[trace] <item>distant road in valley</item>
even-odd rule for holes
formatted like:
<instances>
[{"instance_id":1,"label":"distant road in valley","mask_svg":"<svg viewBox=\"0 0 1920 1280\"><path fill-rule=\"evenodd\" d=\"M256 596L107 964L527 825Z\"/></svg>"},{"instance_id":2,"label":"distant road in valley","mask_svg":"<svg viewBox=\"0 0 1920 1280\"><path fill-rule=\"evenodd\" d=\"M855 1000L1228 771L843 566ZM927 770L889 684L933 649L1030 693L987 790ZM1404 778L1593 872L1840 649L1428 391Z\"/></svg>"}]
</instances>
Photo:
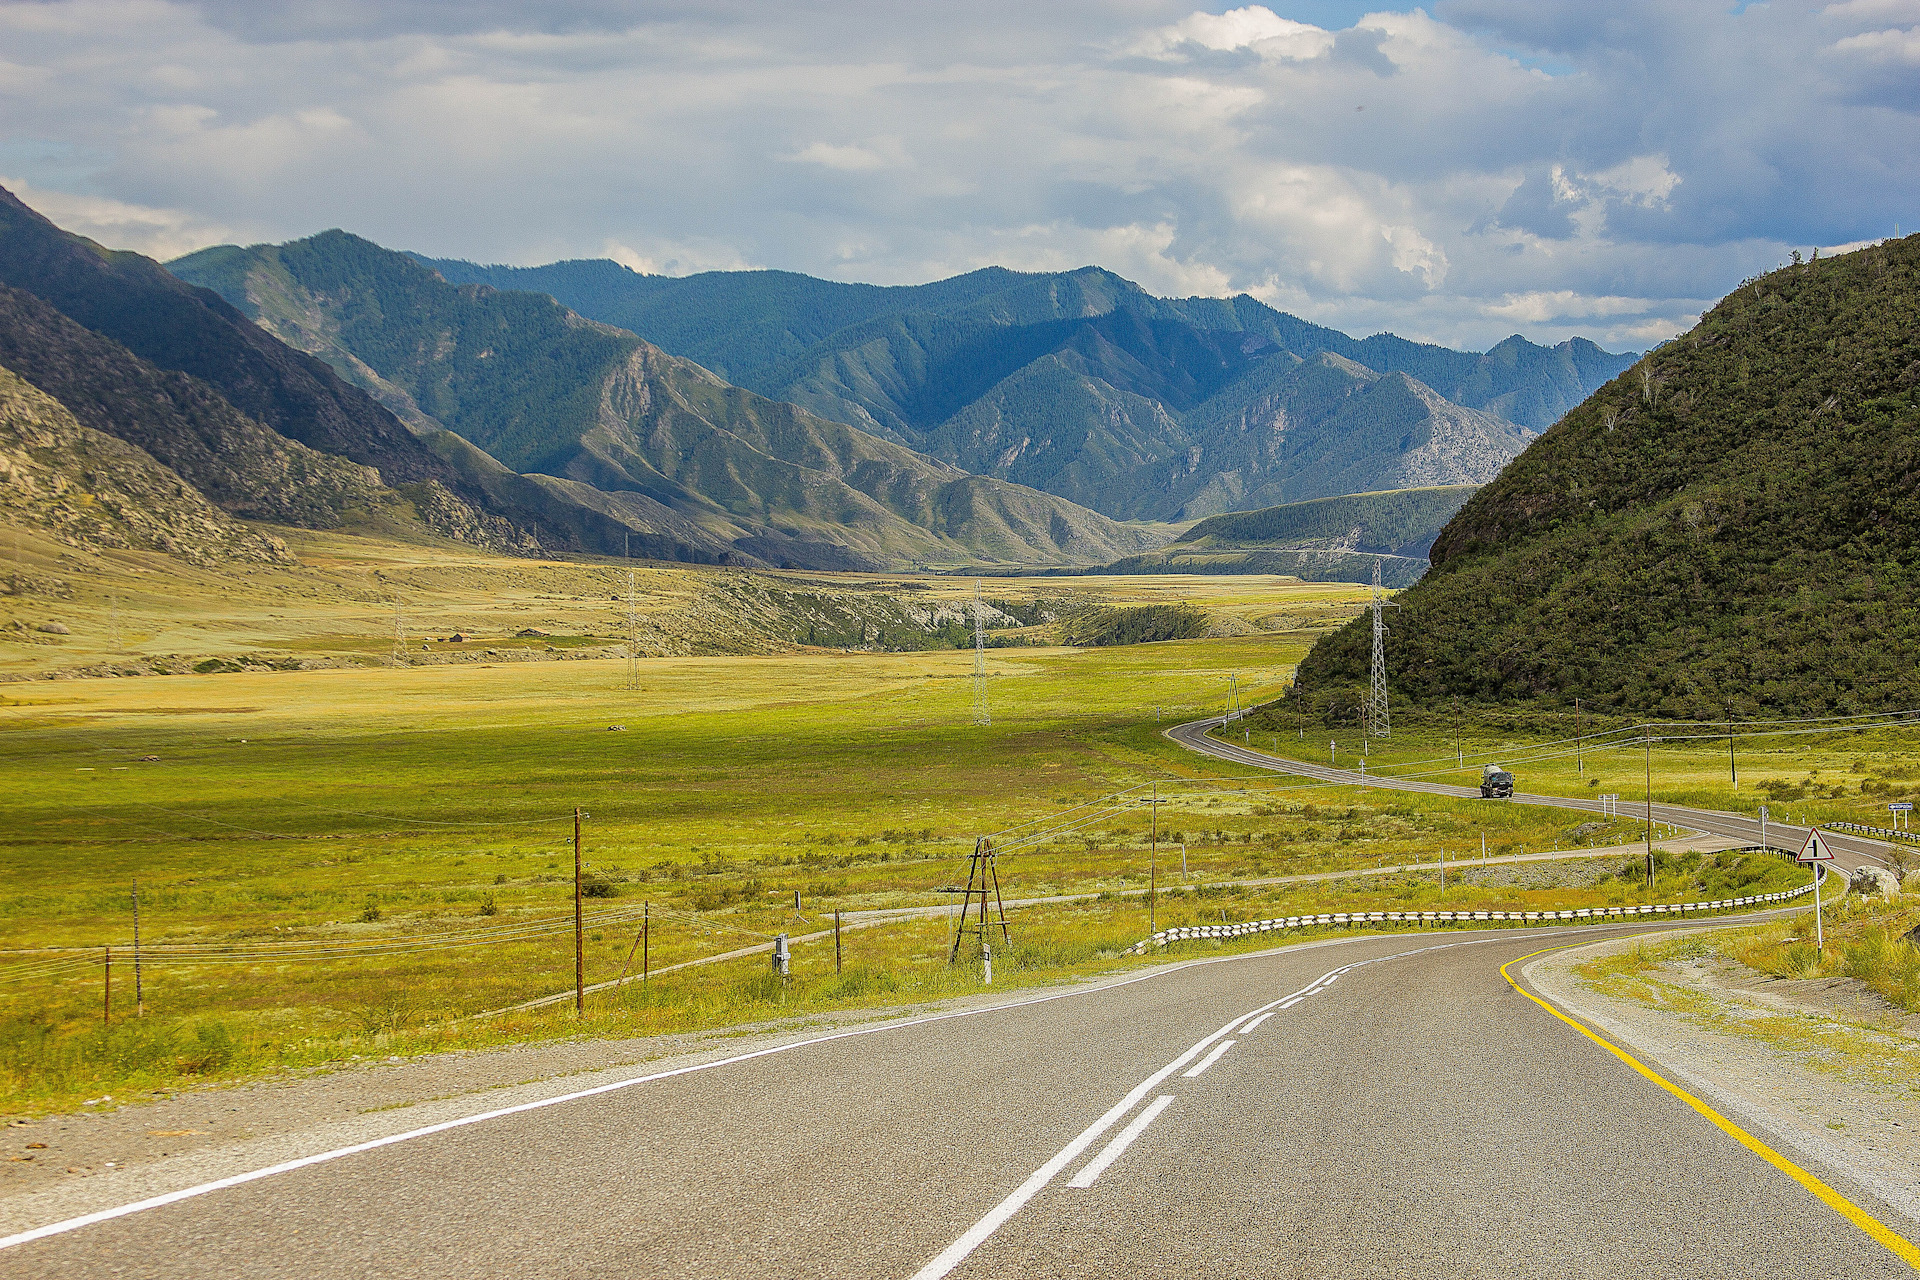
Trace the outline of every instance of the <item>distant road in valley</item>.
<instances>
[{"instance_id":1,"label":"distant road in valley","mask_svg":"<svg viewBox=\"0 0 1920 1280\"><path fill-rule=\"evenodd\" d=\"M1298 761L1208 737L1208 732L1226 722L1223 716L1180 724L1165 731L1166 736L1188 749L1229 762L1335 784L1476 799L1481 795L1477 786L1462 786L1421 779L1398 779L1389 774L1362 773ZM1653 822L1693 829L1758 845L1763 840L1763 829L1759 817L1658 803L1651 805ZM1886 865L1886 845L1875 840L1822 830L1823 839L1835 854L1835 867L1843 870ZM1487 801L1491 804L1515 803L1553 807L1600 815L1603 806L1595 799L1515 793L1511 801ZM1765 840L1774 847L1799 848L1811 828L1771 820L1765 824ZM1615 803L1615 815L1645 820L1649 807L1644 800L1634 804L1623 796Z\"/></svg>"}]
</instances>

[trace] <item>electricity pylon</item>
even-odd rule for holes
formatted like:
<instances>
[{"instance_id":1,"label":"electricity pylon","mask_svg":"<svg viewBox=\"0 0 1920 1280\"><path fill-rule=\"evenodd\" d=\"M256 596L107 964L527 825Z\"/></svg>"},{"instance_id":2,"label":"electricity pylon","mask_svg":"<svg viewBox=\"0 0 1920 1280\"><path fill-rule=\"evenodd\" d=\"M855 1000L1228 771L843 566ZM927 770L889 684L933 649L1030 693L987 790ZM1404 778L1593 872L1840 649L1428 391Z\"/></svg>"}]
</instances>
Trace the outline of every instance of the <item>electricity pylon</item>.
<instances>
[{"instance_id":1,"label":"electricity pylon","mask_svg":"<svg viewBox=\"0 0 1920 1280\"><path fill-rule=\"evenodd\" d=\"M1385 604L1381 581L1380 562L1376 559L1373 569L1371 606L1372 616L1371 690L1366 710L1366 736L1385 739L1390 737L1390 713L1385 664L1383 611Z\"/></svg>"},{"instance_id":2,"label":"electricity pylon","mask_svg":"<svg viewBox=\"0 0 1920 1280\"><path fill-rule=\"evenodd\" d=\"M400 602L396 599L394 603L394 636L393 659L396 666L410 666L407 651L407 641L404 617L401 609Z\"/></svg>"},{"instance_id":3,"label":"electricity pylon","mask_svg":"<svg viewBox=\"0 0 1920 1280\"><path fill-rule=\"evenodd\" d=\"M640 673L638 647L638 625L636 599L636 576L630 569L627 575L627 634L626 691L631 692L640 692Z\"/></svg>"},{"instance_id":4,"label":"electricity pylon","mask_svg":"<svg viewBox=\"0 0 1920 1280\"><path fill-rule=\"evenodd\" d=\"M984 603L981 597L981 582L976 578L973 604L974 640L974 666L972 683L973 699L973 724L982 726L991 725L985 663Z\"/></svg>"}]
</instances>

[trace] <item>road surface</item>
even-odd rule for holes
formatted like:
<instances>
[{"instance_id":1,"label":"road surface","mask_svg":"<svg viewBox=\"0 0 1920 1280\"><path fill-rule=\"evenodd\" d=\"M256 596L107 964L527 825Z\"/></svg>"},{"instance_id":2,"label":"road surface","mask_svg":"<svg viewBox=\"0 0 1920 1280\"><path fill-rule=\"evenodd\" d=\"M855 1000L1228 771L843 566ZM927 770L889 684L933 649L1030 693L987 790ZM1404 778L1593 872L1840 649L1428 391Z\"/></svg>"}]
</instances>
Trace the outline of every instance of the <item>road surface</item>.
<instances>
[{"instance_id":1,"label":"road surface","mask_svg":"<svg viewBox=\"0 0 1920 1280\"><path fill-rule=\"evenodd\" d=\"M1540 1276L1891 1276L1911 1273L1892 1251L1720 1128L1510 987L1500 966L1540 949L1640 930L1606 927L1354 938L1163 969L1119 985L857 1032L602 1090L348 1154L0 1248L9 1277L921 1276ZM1908 1235L1914 1227L1857 1189L1829 1178L1850 1203ZM118 1207L110 1178L88 1180L97 1210Z\"/></svg>"}]
</instances>

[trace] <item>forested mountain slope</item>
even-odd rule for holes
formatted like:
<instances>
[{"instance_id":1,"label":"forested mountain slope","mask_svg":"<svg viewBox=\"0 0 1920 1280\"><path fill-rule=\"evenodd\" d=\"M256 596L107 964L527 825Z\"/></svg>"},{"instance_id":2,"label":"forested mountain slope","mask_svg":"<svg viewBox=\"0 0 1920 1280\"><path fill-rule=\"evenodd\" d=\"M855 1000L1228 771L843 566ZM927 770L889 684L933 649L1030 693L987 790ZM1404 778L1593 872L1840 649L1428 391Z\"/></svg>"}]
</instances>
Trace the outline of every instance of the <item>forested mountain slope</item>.
<instances>
[{"instance_id":1,"label":"forested mountain slope","mask_svg":"<svg viewBox=\"0 0 1920 1280\"><path fill-rule=\"evenodd\" d=\"M1052 495L974 475L891 442L732 385L690 361L672 356L620 329L583 319L546 295L451 284L411 258L337 231L280 246L218 247L170 264L181 277L216 291L278 337L322 358L422 431L444 428L558 497L615 511L622 521L708 554L732 554L770 563L827 568L874 568L927 560L1107 560L1158 541Z\"/></svg>"},{"instance_id":2,"label":"forested mountain slope","mask_svg":"<svg viewBox=\"0 0 1920 1280\"><path fill-rule=\"evenodd\" d=\"M1460 352L1381 335L1359 341L1246 298L1162 300L1097 267L1042 275L989 268L929 285L892 288L839 284L783 272L723 272L679 278L644 276L604 260L515 269L424 258L450 281L544 291L586 316L625 327L746 387L978 471L1042 488L1120 518L1182 519L1300 499L1411 484L1485 482L1538 431L1631 361L1578 339L1545 349L1515 336L1485 354ZM1290 384L1302 378L1313 384L1305 396Z\"/></svg>"},{"instance_id":3,"label":"forested mountain slope","mask_svg":"<svg viewBox=\"0 0 1920 1280\"><path fill-rule=\"evenodd\" d=\"M1387 651L1394 696L1427 704L1454 698L1560 707L1573 702L1624 713L1708 717L1763 709L1854 712L1920 706L1920 409L1920 236L1780 269L1744 284L1713 308L1691 332L1659 348L1561 420L1461 509L1433 544L1431 572L1399 597ZM1300 687L1320 705L1353 701L1367 677L1368 632L1357 624L1323 639L1300 668Z\"/></svg>"},{"instance_id":4,"label":"forested mountain slope","mask_svg":"<svg viewBox=\"0 0 1920 1280\"><path fill-rule=\"evenodd\" d=\"M1168 549L1209 550L1259 548L1328 549L1423 558L1444 526L1476 490L1471 486L1444 486L1366 493L1213 516L1188 529Z\"/></svg>"}]
</instances>

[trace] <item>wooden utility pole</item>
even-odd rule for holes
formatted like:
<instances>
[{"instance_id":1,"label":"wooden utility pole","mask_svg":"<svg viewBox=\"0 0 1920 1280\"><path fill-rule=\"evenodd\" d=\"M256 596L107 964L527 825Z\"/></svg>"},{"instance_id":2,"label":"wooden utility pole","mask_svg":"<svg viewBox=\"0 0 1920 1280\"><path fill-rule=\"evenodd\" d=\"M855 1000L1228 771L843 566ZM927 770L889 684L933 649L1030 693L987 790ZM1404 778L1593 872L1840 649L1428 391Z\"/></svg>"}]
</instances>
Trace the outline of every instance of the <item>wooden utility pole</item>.
<instances>
[{"instance_id":1,"label":"wooden utility pole","mask_svg":"<svg viewBox=\"0 0 1920 1280\"><path fill-rule=\"evenodd\" d=\"M1002 931L1004 943L1011 943L998 881L995 856L990 839L979 836L970 859L968 883L963 893L958 929L955 933L949 959L950 964L956 961L965 933L977 932L983 951L988 945L988 931L996 922ZM966 922L975 896L979 899L978 925L970 926ZM992 900L992 908L999 917L997 922L989 920L989 894Z\"/></svg>"},{"instance_id":2,"label":"wooden utility pole","mask_svg":"<svg viewBox=\"0 0 1920 1280\"><path fill-rule=\"evenodd\" d=\"M110 946L103 949L103 1029L110 1027L111 997L111 950Z\"/></svg>"},{"instance_id":3,"label":"wooden utility pole","mask_svg":"<svg viewBox=\"0 0 1920 1280\"><path fill-rule=\"evenodd\" d=\"M1580 699L1576 698L1576 751L1579 775L1584 776L1584 764L1583 747L1584 733Z\"/></svg>"},{"instance_id":4,"label":"wooden utility pole","mask_svg":"<svg viewBox=\"0 0 1920 1280\"><path fill-rule=\"evenodd\" d=\"M134 972L136 995L136 1017L144 1017L144 1004L140 947L140 916L137 878L132 887Z\"/></svg>"},{"instance_id":5,"label":"wooden utility pole","mask_svg":"<svg viewBox=\"0 0 1920 1280\"><path fill-rule=\"evenodd\" d=\"M1729 750L1729 766L1732 789L1738 791L1738 782L1733 730L1733 720L1730 700L1726 705L1728 746Z\"/></svg>"},{"instance_id":6,"label":"wooden utility pole","mask_svg":"<svg viewBox=\"0 0 1920 1280\"><path fill-rule=\"evenodd\" d=\"M574 923L576 971L576 1014L584 1016L584 945L582 899L582 867L581 812L577 805L574 810Z\"/></svg>"},{"instance_id":7,"label":"wooden utility pole","mask_svg":"<svg viewBox=\"0 0 1920 1280\"><path fill-rule=\"evenodd\" d=\"M642 953L643 967L643 985L647 984L650 978L650 902L643 905Z\"/></svg>"},{"instance_id":8,"label":"wooden utility pole","mask_svg":"<svg viewBox=\"0 0 1920 1280\"><path fill-rule=\"evenodd\" d=\"M1646 843L1647 882L1650 893L1654 885L1653 832L1653 820L1651 806L1651 736L1649 724L1643 732L1645 747L1646 775Z\"/></svg>"},{"instance_id":9,"label":"wooden utility pole","mask_svg":"<svg viewBox=\"0 0 1920 1280\"><path fill-rule=\"evenodd\" d=\"M841 913L841 909L835 907L834 916L835 973L839 975L842 971Z\"/></svg>"}]
</instances>

